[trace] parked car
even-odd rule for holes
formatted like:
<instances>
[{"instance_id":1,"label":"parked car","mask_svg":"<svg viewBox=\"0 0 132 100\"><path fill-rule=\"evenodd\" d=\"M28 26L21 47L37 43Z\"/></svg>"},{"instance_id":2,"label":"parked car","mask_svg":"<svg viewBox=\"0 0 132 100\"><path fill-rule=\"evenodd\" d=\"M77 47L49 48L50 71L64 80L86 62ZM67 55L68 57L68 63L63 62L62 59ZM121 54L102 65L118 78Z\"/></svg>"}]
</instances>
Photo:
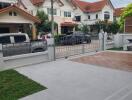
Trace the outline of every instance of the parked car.
<instances>
[{"instance_id":1,"label":"parked car","mask_svg":"<svg viewBox=\"0 0 132 100\"><path fill-rule=\"evenodd\" d=\"M60 44L63 45L72 45L86 43L91 43L91 39L90 35L80 34L70 34L72 35L67 35L61 38L60 40Z\"/></svg>"},{"instance_id":2,"label":"parked car","mask_svg":"<svg viewBox=\"0 0 132 100\"><path fill-rule=\"evenodd\" d=\"M46 41L38 40L34 41L30 41L29 36L25 33L6 33L4 34L0 34L0 44L4 45L3 46L3 55L6 56L16 55L21 54L32 53L44 51L47 49L47 43Z\"/></svg>"}]
</instances>

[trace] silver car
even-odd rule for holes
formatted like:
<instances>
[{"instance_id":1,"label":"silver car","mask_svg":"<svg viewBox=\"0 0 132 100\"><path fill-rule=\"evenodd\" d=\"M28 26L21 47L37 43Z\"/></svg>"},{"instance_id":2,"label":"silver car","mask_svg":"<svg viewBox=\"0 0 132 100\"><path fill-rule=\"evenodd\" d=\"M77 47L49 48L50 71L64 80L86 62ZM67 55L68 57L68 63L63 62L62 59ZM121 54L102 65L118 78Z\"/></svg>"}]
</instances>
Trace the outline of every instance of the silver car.
<instances>
[{"instance_id":1,"label":"silver car","mask_svg":"<svg viewBox=\"0 0 132 100\"><path fill-rule=\"evenodd\" d=\"M4 45L3 46L3 56L9 56L22 54L31 53L39 52L44 51L47 49L47 42L45 41L40 40L34 41L30 41L29 36L25 33L7 33L5 34L0 34L0 44Z\"/></svg>"}]
</instances>

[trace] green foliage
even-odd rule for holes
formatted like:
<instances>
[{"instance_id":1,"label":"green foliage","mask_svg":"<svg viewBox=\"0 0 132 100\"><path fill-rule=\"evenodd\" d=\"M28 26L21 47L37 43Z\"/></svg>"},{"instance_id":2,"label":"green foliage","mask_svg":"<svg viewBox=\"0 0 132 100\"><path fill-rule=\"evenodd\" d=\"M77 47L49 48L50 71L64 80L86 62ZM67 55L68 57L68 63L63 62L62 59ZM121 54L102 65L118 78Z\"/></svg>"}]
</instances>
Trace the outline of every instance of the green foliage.
<instances>
[{"instance_id":1,"label":"green foliage","mask_svg":"<svg viewBox=\"0 0 132 100\"><path fill-rule=\"evenodd\" d=\"M98 31L98 34L102 28L104 32L116 34L119 30L120 27L118 23L116 22L110 23L107 21L100 21L96 22L95 26Z\"/></svg>"},{"instance_id":2,"label":"green foliage","mask_svg":"<svg viewBox=\"0 0 132 100\"><path fill-rule=\"evenodd\" d=\"M83 33L88 34L89 32L89 26L87 25L83 25L81 30L82 30Z\"/></svg>"},{"instance_id":3,"label":"green foliage","mask_svg":"<svg viewBox=\"0 0 132 100\"><path fill-rule=\"evenodd\" d=\"M48 14L47 16L44 11L40 11L38 10L36 15L41 21L41 23L45 22L49 20L48 18Z\"/></svg>"},{"instance_id":4,"label":"green foliage","mask_svg":"<svg viewBox=\"0 0 132 100\"><path fill-rule=\"evenodd\" d=\"M120 48L111 48L107 50L110 50L121 51L123 51L123 47L118 47Z\"/></svg>"},{"instance_id":5,"label":"green foliage","mask_svg":"<svg viewBox=\"0 0 132 100\"><path fill-rule=\"evenodd\" d=\"M119 32L120 26L117 22L113 22L113 23L109 25L109 32L115 34Z\"/></svg>"},{"instance_id":6,"label":"green foliage","mask_svg":"<svg viewBox=\"0 0 132 100\"><path fill-rule=\"evenodd\" d=\"M79 25L75 25L75 31L81 31L81 27L80 29Z\"/></svg>"},{"instance_id":7,"label":"green foliage","mask_svg":"<svg viewBox=\"0 0 132 100\"><path fill-rule=\"evenodd\" d=\"M42 32L46 33L47 32L51 32L51 26L52 22L50 20L49 22L48 15L46 15L44 11L40 11L38 10L36 15L40 20L41 18L41 23L40 23L36 25L38 32ZM54 22L54 28L55 30L58 26L58 24Z\"/></svg>"},{"instance_id":8,"label":"green foliage","mask_svg":"<svg viewBox=\"0 0 132 100\"><path fill-rule=\"evenodd\" d=\"M123 30L124 28L124 26L125 18L128 17L132 16L132 3L130 4L125 8L123 13L122 14L120 18L119 25L120 23L120 29Z\"/></svg>"}]
</instances>

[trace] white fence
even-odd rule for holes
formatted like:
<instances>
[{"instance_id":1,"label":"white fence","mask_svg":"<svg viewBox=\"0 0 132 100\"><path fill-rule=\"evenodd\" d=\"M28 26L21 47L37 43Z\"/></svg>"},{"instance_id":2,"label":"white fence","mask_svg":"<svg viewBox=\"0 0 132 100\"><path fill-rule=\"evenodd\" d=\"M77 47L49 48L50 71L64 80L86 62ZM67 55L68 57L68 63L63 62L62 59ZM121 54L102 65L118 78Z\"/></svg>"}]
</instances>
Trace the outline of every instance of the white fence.
<instances>
[{"instance_id":1,"label":"white fence","mask_svg":"<svg viewBox=\"0 0 132 100\"><path fill-rule=\"evenodd\" d=\"M132 42L131 44L128 40L131 39L132 41L132 34L116 34L114 37L114 41L115 47L120 48L118 47L123 47L125 51L126 49L127 51L127 46L132 46Z\"/></svg>"},{"instance_id":2,"label":"white fence","mask_svg":"<svg viewBox=\"0 0 132 100\"><path fill-rule=\"evenodd\" d=\"M13 56L3 57L2 46L0 43L0 71L14 68L19 67L30 65L35 64L46 62L55 60L53 58L53 47L49 46L48 45L48 50L43 52L33 53L18 55ZM52 45L53 41L52 43L53 40L47 42L50 42L47 44Z\"/></svg>"},{"instance_id":3,"label":"white fence","mask_svg":"<svg viewBox=\"0 0 132 100\"><path fill-rule=\"evenodd\" d=\"M49 41L48 39L48 50L44 52L34 53L20 55L5 57L3 57L2 46L1 44L0 46L0 71L13 68L25 66L35 64L44 62L51 61L55 60L55 49L53 45L54 43L54 39L50 39ZM99 41L100 41L99 43L100 51L110 49L108 48L118 47L116 48L120 47L124 47L124 49L131 44L128 41L128 39L132 39L132 34L119 34L115 35L112 41L108 41L107 38L107 33L100 33L99 36ZM132 47L132 44L131 45Z\"/></svg>"},{"instance_id":4,"label":"white fence","mask_svg":"<svg viewBox=\"0 0 132 100\"><path fill-rule=\"evenodd\" d=\"M124 34L126 33L122 34L118 34L114 35L112 39L110 40L107 39L108 37L107 33L102 33L102 37L103 37L101 41L102 41L101 44L102 46L100 47L104 48L101 50L106 50L112 48L118 48L123 47L123 48L125 51L128 50L129 45L130 46L132 46L132 43L131 44L129 40L131 40L131 43L132 41L132 34Z\"/></svg>"}]
</instances>

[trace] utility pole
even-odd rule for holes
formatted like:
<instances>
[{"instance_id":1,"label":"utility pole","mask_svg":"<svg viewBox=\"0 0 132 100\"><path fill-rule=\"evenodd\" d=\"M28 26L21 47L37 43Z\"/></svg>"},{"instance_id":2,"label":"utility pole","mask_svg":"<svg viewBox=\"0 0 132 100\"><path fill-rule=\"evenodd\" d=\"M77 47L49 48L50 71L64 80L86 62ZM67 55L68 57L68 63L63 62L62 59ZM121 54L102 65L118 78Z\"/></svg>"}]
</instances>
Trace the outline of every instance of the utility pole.
<instances>
[{"instance_id":1,"label":"utility pole","mask_svg":"<svg viewBox=\"0 0 132 100\"><path fill-rule=\"evenodd\" d=\"M51 33L52 37L54 44L53 42L54 54L54 62L56 58L55 55L55 45L54 32L54 8L53 3L54 5L54 0L51 0L51 24L52 22L51 27Z\"/></svg>"},{"instance_id":2,"label":"utility pole","mask_svg":"<svg viewBox=\"0 0 132 100\"><path fill-rule=\"evenodd\" d=\"M51 29L51 33L53 37L54 35L54 9L53 4L53 0L51 0L51 23L52 21Z\"/></svg>"}]
</instances>

